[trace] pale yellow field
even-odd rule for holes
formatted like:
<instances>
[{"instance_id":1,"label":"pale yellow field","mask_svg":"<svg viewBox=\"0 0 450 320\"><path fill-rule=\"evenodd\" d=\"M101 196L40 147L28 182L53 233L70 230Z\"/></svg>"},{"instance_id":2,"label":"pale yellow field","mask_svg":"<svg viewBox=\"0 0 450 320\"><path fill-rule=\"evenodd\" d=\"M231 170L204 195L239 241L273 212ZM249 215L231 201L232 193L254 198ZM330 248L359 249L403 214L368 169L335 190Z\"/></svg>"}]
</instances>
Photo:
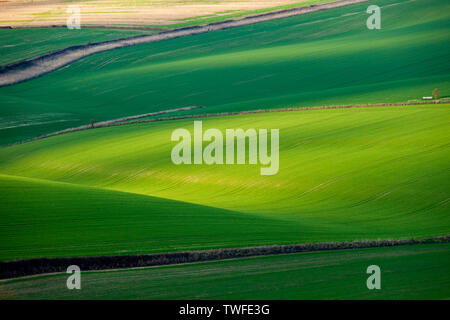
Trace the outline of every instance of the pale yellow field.
<instances>
[{"instance_id":1,"label":"pale yellow field","mask_svg":"<svg viewBox=\"0 0 450 320\"><path fill-rule=\"evenodd\" d=\"M273 1L263 0L221 0L217 1L205 0L189 0L185 1L175 0L99 0L89 1L38 0L0 0L0 26L36 26L65 25L69 15L66 11L69 5L78 5L81 11L81 24L90 25L169 25L187 21L191 18L202 17L207 18L219 15L228 15L236 13L304 2L307 0L277 0Z\"/></svg>"}]
</instances>

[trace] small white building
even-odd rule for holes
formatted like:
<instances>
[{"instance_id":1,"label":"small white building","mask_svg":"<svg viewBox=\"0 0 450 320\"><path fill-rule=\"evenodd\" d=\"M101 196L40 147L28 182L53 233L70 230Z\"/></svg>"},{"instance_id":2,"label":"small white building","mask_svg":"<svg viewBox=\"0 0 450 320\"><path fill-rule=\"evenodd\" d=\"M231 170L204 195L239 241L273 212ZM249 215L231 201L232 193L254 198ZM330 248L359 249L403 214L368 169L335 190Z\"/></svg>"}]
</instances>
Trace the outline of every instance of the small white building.
<instances>
[{"instance_id":1,"label":"small white building","mask_svg":"<svg viewBox=\"0 0 450 320\"><path fill-rule=\"evenodd\" d=\"M431 100L434 98L431 96L426 96L422 97L422 100Z\"/></svg>"}]
</instances>

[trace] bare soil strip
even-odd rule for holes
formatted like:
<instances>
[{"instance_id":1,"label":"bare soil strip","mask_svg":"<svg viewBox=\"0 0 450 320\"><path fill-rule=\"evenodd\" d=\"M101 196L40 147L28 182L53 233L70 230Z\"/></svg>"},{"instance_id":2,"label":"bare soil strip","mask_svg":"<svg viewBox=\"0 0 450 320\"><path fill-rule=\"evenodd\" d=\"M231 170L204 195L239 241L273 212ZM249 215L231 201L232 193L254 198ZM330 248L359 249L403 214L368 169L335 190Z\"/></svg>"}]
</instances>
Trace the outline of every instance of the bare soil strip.
<instances>
[{"instance_id":1,"label":"bare soil strip","mask_svg":"<svg viewBox=\"0 0 450 320\"><path fill-rule=\"evenodd\" d=\"M413 105L438 104L443 103L449 103L449 101L425 101L423 102L393 103L372 104L362 105L343 105L331 106L309 107L290 108L268 109L264 109L235 112L228 112L208 114L204 114L192 115L169 117L130 121L129 120L162 114L203 108L202 106L198 106L179 108L133 116L100 122L95 123L91 125L84 125L79 127L71 128L43 135L30 139L6 145L0 147L6 147L30 142L50 137L59 135L83 130L124 125L143 123L187 119L217 117L239 115L276 112L289 112L296 111L317 110L336 109L359 108L382 107L393 107Z\"/></svg>"},{"instance_id":2,"label":"bare soil strip","mask_svg":"<svg viewBox=\"0 0 450 320\"><path fill-rule=\"evenodd\" d=\"M199 262L223 260L261 256L307 252L335 250L342 250L386 247L421 244L444 243L450 243L450 235L420 239L377 240L338 242L328 242L301 244L246 247L240 248L230 248L166 253L143 255L106 256L88 257L53 258L41 258L0 262L0 280L9 279L34 275L65 272L68 266L73 265L79 266L82 271L104 270L138 268L154 266L182 264Z\"/></svg>"},{"instance_id":3,"label":"bare soil strip","mask_svg":"<svg viewBox=\"0 0 450 320\"><path fill-rule=\"evenodd\" d=\"M58 69L82 58L96 53L140 44L160 41L226 29L277 19L285 18L349 5L368 1L370 0L339 0L335 2L319 5L314 5L286 10L245 17L245 18L209 24L207 25L176 29L151 35L142 35L121 39L90 44L70 47L47 54L34 58L25 60L11 65L5 66L0 69L0 87L17 83L32 79Z\"/></svg>"}]
</instances>

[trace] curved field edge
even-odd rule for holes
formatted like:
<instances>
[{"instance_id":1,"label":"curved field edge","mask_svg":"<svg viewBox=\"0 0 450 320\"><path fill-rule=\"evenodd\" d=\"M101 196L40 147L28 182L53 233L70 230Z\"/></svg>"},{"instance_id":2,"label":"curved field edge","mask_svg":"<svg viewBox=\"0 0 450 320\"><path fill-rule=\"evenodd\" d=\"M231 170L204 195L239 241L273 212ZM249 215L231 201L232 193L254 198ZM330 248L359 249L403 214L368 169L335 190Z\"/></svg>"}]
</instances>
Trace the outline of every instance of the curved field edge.
<instances>
[{"instance_id":1,"label":"curved field edge","mask_svg":"<svg viewBox=\"0 0 450 320\"><path fill-rule=\"evenodd\" d=\"M63 134L77 132L77 131L94 129L97 128L113 126L131 124L143 122L159 121L166 120L177 119L178 117L149 120L136 120L136 119L153 117L157 115L172 113L177 113L181 111L191 110L201 108L201 107L191 106L193 107L187 107L175 109L168 110L164 110L150 113L119 118L106 121L98 122L92 121L89 125L85 125L78 127L65 129L63 130L47 134L40 136L24 141L11 144L8 146L25 143L42 139ZM436 101L433 103L440 103L440 101Z\"/></svg>"},{"instance_id":2,"label":"curved field edge","mask_svg":"<svg viewBox=\"0 0 450 320\"><path fill-rule=\"evenodd\" d=\"M0 282L2 297L12 299L252 299L448 299L450 295L450 280L448 270L450 263L450 244L429 244L423 245L290 254L181 265L156 267L132 270L82 272L82 290L67 290L66 286L67 274L50 275ZM369 265L378 265L381 269L381 290L368 290L366 286L367 275L366 270Z\"/></svg>"},{"instance_id":3,"label":"curved field edge","mask_svg":"<svg viewBox=\"0 0 450 320\"><path fill-rule=\"evenodd\" d=\"M82 131L1 149L0 154L3 160L0 165L1 181L1 260L22 259L37 257L84 256L142 254L217 248L333 241L420 238L449 234L448 197L448 120L450 115L448 105L417 106L322 110L246 115L207 119L203 121L203 128L280 128L280 170L276 176L260 176L260 167L253 165L226 166L222 165L175 166L170 159L171 148L175 145L170 140L172 130L182 127L192 130L192 120L132 125Z\"/></svg>"},{"instance_id":4,"label":"curved field edge","mask_svg":"<svg viewBox=\"0 0 450 320\"><path fill-rule=\"evenodd\" d=\"M315 243L251 247L193 251L130 256L131 255L113 256L53 258L41 258L0 262L0 279L7 279L37 275L64 272L71 265L75 265L84 271L101 270L143 268L144 267L179 264L194 263L209 261L236 259L248 257L288 254L304 252L342 250L370 248L400 246L445 243L450 243L450 235L421 239L383 240L364 241Z\"/></svg>"},{"instance_id":5,"label":"curved field edge","mask_svg":"<svg viewBox=\"0 0 450 320\"><path fill-rule=\"evenodd\" d=\"M30 28L28 29L0 29L0 69L4 66L19 62L25 59L29 59L58 50L62 49L69 46L80 45L100 41L112 40L150 32L146 30L131 30L109 29L84 28L77 30L70 30L66 28Z\"/></svg>"},{"instance_id":6,"label":"curved field edge","mask_svg":"<svg viewBox=\"0 0 450 320\"><path fill-rule=\"evenodd\" d=\"M448 104L448 100L419 101L403 103L392 103L360 105L350 105L330 106L314 107L292 108L268 109L234 112L226 112L215 114L182 115L162 118L157 116L164 114L171 113L204 108L202 107L187 107L169 110L164 110L146 114L130 116L106 121L96 122L78 127L65 129L60 131L54 132L36 137L23 141L10 144L2 147L4 147L26 143L63 134L71 133L79 131L106 127L144 123L175 120L186 119L198 119L212 117L217 117L239 115L272 112L284 112L299 111L318 110L335 109L358 108L383 107L393 107L413 105ZM147 118L140 120L135 119Z\"/></svg>"},{"instance_id":7,"label":"curved field edge","mask_svg":"<svg viewBox=\"0 0 450 320\"><path fill-rule=\"evenodd\" d=\"M73 62L96 53L142 44L188 36L209 32L244 26L257 23L320 11L370 1L368 0L339 0L334 2L322 4L315 6L302 7L274 12L265 13L255 16L249 16L241 19L212 23L205 26L198 26L182 28L161 32L155 35L140 35L128 38L100 42L78 46L74 46L66 48L34 58L0 68L0 87L11 85L39 77L50 72L57 70Z\"/></svg>"},{"instance_id":8,"label":"curved field edge","mask_svg":"<svg viewBox=\"0 0 450 320\"><path fill-rule=\"evenodd\" d=\"M338 105L404 102L430 95L435 88L439 88L442 97L448 97L449 80L448 37L449 32L447 2L442 0L418 1L397 0L375 0L383 11L383 28L379 30L368 30L365 25L367 4L360 4L246 26L125 48L93 55L40 78L0 89L1 118L0 144L5 145L64 129L88 124L90 120L101 121L187 106L205 106L202 110L192 111L188 114L232 112L265 109Z\"/></svg>"},{"instance_id":9,"label":"curved field edge","mask_svg":"<svg viewBox=\"0 0 450 320\"><path fill-rule=\"evenodd\" d=\"M0 261L40 257L56 257L141 254L192 250L206 248L236 247L250 245L293 242L299 233L299 226L294 226L288 222L230 211L153 197L49 181L0 175L1 202L0 229Z\"/></svg>"},{"instance_id":10,"label":"curved field edge","mask_svg":"<svg viewBox=\"0 0 450 320\"><path fill-rule=\"evenodd\" d=\"M41 260L37 259L29 265L19 261L19 266L11 272L24 275L59 270L61 262L64 266L67 260L54 259L56 266L52 262L52 257L66 257L107 256L113 257L80 258L78 262L90 269L116 268L142 265L192 261L199 259L223 258L227 256L254 255L258 253L274 253L292 250L318 250L330 248L420 243L421 240L394 240L376 241L384 236L378 233L357 236L358 224L349 229L344 221L327 226L320 225L319 221L288 221L274 217L264 217L158 198L49 181L0 175L1 203L2 213L0 217L0 261L46 257ZM292 246L291 243L326 241L338 241L373 238L375 241L348 243L328 243ZM278 244L290 245L285 247L268 247L248 249L226 249L236 247L260 246L264 244L268 246ZM225 249L203 254L185 252L199 249L211 249L215 248ZM423 241L446 241L446 237ZM156 253L156 256L128 256ZM168 254L164 252L184 252L180 254ZM406 238L397 235L390 238ZM2 267L2 273L8 269Z\"/></svg>"}]
</instances>

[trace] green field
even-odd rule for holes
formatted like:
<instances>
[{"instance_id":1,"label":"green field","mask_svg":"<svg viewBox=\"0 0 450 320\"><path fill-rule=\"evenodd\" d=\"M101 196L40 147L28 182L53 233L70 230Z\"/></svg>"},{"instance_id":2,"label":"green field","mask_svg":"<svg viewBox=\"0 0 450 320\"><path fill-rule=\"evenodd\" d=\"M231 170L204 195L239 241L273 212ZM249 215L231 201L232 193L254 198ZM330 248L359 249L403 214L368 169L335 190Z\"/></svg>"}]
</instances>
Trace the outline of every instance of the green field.
<instances>
[{"instance_id":1,"label":"green field","mask_svg":"<svg viewBox=\"0 0 450 320\"><path fill-rule=\"evenodd\" d=\"M0 66L4 66L25 59L31 58L57 50L59 50L70 46L86 44L90 42L97 42L111 40L128 37L145 33L150 33L150 31L94 29L83 28L78 30L71 30L64 28L32 28L28 29L0 29Z\"/></svg>"},{"instance_id":2,"label":"green field","mask_svg":"<svg viewBox=\"0 0 450 320\"><path fill-rule=\"evenodd\" d=\"M356 250L351 250L271 256L218 262L111 272L91 272L82 274L81 290L67 290L66 284L67 275L43 276L0 283L3 295L12 299L446 299L450 298L450 277L448 271L450 260L450 244L424 245ZM371 264L379 265L381 269L381 290L368 290L366 286L366 269Z\"/></svg>"},{"instance_id":3,"label":"green field","mask_svg":"<svg viewBox=\"0 0 450 320\"><path fill-rule=\"evenodd\" d=\"M1 204L0 229L0 260L7 260L40 257L139 254L153 252L181 251L191 249L226 247L236 247L274 243L291 243L300 239L302 230L299 226L279 219L267 218L236 212L153 197L52 182L0 175Z\"/></svg>"},{"instance_id":4,"label":"green field","mask_svg":"<svg viewBox=\"0 0 450 320\"><path fill-rule=\"evenodd\" d=\"M366 25L366 3L247 26L110 51L88 57L63 69L21 84L0 88L0 144L7 144L62 129L87 124L91 118L97 121L186 106L206 106L190 113L233 111L283 107L407 101L429 95L434 88L439 88L443 98L450 95L449 61L450 11L448 0L377 0L370 2L382 6L382 30L367 30Z\"/></svg>"},{"instance_id":5,"label":"green field","mask_svg":"<svg viewBox=\"0 0 450 320\"><path fill-rule=\"evenodd\" d=\"M173 130L181 127L193 132L194 118L90 129L0 148L0 261L36 258L147 254L221 248L361 240L425 238L450 234L450 102L443 102L450 97L450 2L442 0L371 0L382 9L382 30L367 30L367 3L247 26L114 50L93 55L41 77L0 89L0 146L17 142L51 132L103 120L189 106L204 106L198 109L174 113L169 116L296 107L301 110L206 117L194 119L203 123L203 133L208 129L280 129L279 170L276 175L260 175L261 165L175 165L171 160ZM130 270L83 273L82 290L66 290L66 274L40 276L0 282L0 298L31 299L352 299L450 299L450 244L423 245L293 254ZM121 37L134 32L83 29L77 36L74 30L25 30L0 30L0 62L31 56L65 46L97 39ZM416 105L302 110L301 107L416 101L427 95L439 87L441 103ZM382 290L374 292L366 289L366 268L373 263L382 268Z\"/></svg>"},{"instance_id":6,"label":"green field","mask_svg":"<svg viewBox=\"0 0 450 320\"><path fill-rule=\"evenodd\" d=\"M172 130L181 127L193 130L193 120L172 121L87 130L0 149L1 192L1 260L29 257L142 253L190 249L326 241L423 237L450 234L449 199L449 104L436 105L297 111L234 116L203 119L203 128L280 128L280 167L278 175L260 176L260 165L174 165L170 160L171 149L176 143L170 141Z\"/></svg>"}]
</instances>

